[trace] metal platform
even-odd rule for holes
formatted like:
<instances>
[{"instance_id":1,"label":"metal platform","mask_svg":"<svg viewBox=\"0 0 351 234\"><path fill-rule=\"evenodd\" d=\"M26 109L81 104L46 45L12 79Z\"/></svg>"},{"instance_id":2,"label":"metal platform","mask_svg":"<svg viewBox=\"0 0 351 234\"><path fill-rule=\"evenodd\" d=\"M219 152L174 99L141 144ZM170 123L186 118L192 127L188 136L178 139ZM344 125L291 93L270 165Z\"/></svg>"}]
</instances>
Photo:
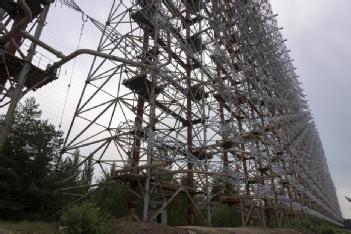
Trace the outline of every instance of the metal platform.
<instances>
[{"instance_id":1,"label":"metal platform","mask_svg":"<svg viewBox=\"0 0 351 234\"><path fill-rule=\"evenodd\" d=\"M17 79L21 71L23 66L28 62L18 57L12 55L2 50L0 53L1 58L0 61L0 80L10 80L17 83ZM25 88L35 90L40 88L57 79L56 75L52 73L43 70L31 64L25 83Z\"/></svg>"},{"instance_id":2,"label":"metal platform","mask_svg":"<svg viewBox=\"0 0 351 234\"><path fill-rule=\"evenodd\" d=\"M141 74L128 79L127 79L123 81L123 85L125 86L139 95L144 97L144 98L148 99L149 96L151 91L152 83L147 79L147 75L145 74ZM162 91L160 87L155 86L155 93L156 95L160 93Z\"/></svg>"}]
</instances>

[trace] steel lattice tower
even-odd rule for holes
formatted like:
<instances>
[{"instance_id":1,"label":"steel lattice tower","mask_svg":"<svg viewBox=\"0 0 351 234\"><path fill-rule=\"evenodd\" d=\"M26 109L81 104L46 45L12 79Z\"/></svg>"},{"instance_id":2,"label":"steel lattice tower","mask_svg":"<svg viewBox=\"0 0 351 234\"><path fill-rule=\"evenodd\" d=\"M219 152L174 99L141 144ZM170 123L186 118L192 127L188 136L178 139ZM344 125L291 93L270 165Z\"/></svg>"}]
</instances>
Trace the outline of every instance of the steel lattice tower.
<instances>
[{"instance_id":1,"label":"steel lattice tower","mask_svg":"<svg viewBox=\"0 0 351 234\"><path fill-rule=\"evenodd\" d=\"M264 225L271 219L275 219L279 225L283 217L298 216L314 216L339 224L342 218L333 183L328 168L320 139L295 73L292 62L268 0L114 0L105 25L91 18L92 22L101 30L102 34L95 56L66 138L63 153L70 156L78 148L86 160L92 158L104 174L114 164L113 178L129 185L130 192L130 211L134 213L136 199L143 205L143 220L153 220L162 212L177 194L184 193L188 200L187 221L192 224L196 215L206 223L210 223L212 199L211 183L220 183L219 202L240 210L243 224L247 224L256 217ZM182 183L170 182L166 178L169 174Z\"/></svg>"},{"instance_id":2,"label":"steel lattice tower","mask_svg":"<svg viewBox=\"0 0 351 234\"><path fill-rule=\"evenodd\" d=\"M176 1L169 0L161 1L114 1L106 26L101 26L102 35L98 50L145 64L137 67L95 58L72 123L65 147L65 152L84 147L94 147L89 155L99 164L115 162L117 167L114 173L116 179L128 182L132 190L139 184L143 184L142 199L144 206L144 219L153 218L166 206L158 205L150 215L150 189L165 195L155 204L167 204L179 191L188 194L188 222L193 224L194 218L205 208L210 214L211 200L210 183L219 179L223 184L220 201L241 209L243 223L248 223L253 215L267 217L270 213L279 219L285 214L301 214L317 216L338 223L341 217L334 186L329 174L321 143L278 26L268 1L215 1L188 0ZM186 184L182 186L162 181L162 175L170 174L186 178ZM202 205L196 206L193 199L202 195Z\"/></svg>"}]
</instances>

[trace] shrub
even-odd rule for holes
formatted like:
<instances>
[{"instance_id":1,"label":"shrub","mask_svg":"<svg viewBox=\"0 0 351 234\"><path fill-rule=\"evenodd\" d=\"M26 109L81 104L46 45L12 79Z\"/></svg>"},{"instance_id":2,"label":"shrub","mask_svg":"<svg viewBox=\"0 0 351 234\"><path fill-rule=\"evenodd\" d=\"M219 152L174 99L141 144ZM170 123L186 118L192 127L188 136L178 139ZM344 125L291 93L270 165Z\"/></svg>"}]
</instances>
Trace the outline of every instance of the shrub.
<instances>
[{"instance_id":1,"label":"shrub","mask_svg":"<svg viewBox=\"0 0 351 234\"><path fill-rule=\"evenodd\" d=\"M103 209L107 211L113 216L117 218L120 218L125 216L128 215L128 187L125 185L116 183L116 182L111 181L110 183L102 184L100 185L92 197L92 199L95 203L97 205Z\"/></svg>"},{"instance_id":2,"label":"shrub","mask_svg":"<svg viewBox=\"0 0 351 234\"><path fill-rule=\"evenodd\" d=\"M286 225L283 226L294 228L301 228L305 229L312 230L314 229L314 225L313 224L310 220L306 219L291 219L293 220L288 220L286 224Z\"/></svg>"},{"instance_id":3,"label":"shrub","mask_svg":"<svg viewBox=\"0 0 351 234\"><path fill-rule=\"evenodd\" d=\"M336 231L332 226L327 224L324 224L320 226L319 229L319 233L322 234L334 234L338 233Z\"/></svg>"},{"instance_id":4,"label":"shrub","mask_svg":"<svg viewBox=\"0 0 351 234\"><path fill-rule=\"evenodd\" d=\"M94 203L89 203L87 202L80 205L76 205L65 211L62 215L60 219L60 224L66 227L66 233L71 234L78 234L82 233L87 234L95 234L104 233L104 230L108 216L106 212L97 207Z\"/></svg>"},{"instance_id":5,"label":"shrub","mask_svg":"<svg viewBox=\"0 0 351 234\"><path fill-rule=\"evenodd\" d=\"M241 220L240 216L237 211L233 208L226 206L222 207L214 207L211 215L212 225L216 227L231 227L240 226L241 224Z\"/></svg>"},{"instance_id":6,"label":"shrub","mask_svg":"<svg viewBox=\"0 0 351 234\"><path fill-rule=\"evenodd\" d=\"M345 228L347 229L351 229L351 219L344 219L344 222L343 223Z\"/></svg>"},{"instance_id":7,"label":"shrub","mask_svg":"<svg viewBox=\"0 0 351 234\"><path fill-rule=\"evenodd\" d=\"M186 225L187 223L187 211L188 207L187 198L186 194L182 193L181 193L176 196L168 206L167 209L167 224L173 226L177 226Z\"/></svg>"}]
</instances>

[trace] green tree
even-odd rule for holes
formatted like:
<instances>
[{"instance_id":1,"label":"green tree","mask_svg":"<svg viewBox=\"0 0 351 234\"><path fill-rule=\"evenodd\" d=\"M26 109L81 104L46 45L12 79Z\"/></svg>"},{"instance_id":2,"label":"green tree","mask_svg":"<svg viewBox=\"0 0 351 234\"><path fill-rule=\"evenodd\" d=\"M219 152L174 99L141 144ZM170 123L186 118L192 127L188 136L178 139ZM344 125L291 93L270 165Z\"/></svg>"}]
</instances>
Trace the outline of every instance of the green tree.
<instances>
[{"instance_id":1,"label":"green tree","mask_svg":"<svg viewBox=\"0 0 351 234\"><path fill-rule=\"evenodd\" d=\"M24 208L22 202L18 199L18 195L19 195L23 188L20 180L20 176L16 173L15 169L16 167L16 163L14 159L0 152L0 218L10 218L21 212Z\"/></svg>"},{"instance_id":2,"label":"green tree","mask_svg":"<svg viewBox=\"0 0 351 234\"><path fill-rule=\"evenodd\" d=\"M80 160L81 155L78 149L70 156L61 158L56 165L52 176L53 186L51 190L51 194L52 196L49 202L50 202L51 214L58 210L75 201L77 197L69 195L66 193L73 194L84 194L88 190L84 188L78 188L82 185L81 182L81 171L79 170L81 161ZM61 188L68 189L63 191L62 192Z\"/></svg>"},{"instance_id":3,"label":"green tree","mask_svg":"<svg viewBox=\"0 0 351 234\"><path fill-rule=\"evenodd\" d=\"M127 185L122 184L115 181L108 176L100 181L100 184L94 193L91 198L93 202L95 202L98 206L107 211L113 216L117 218L120 218L124 216L128 215L128 196L131 196L128 193L128 189Z\"/></svg>"},{"instance_id":4,"label":"green tree","mask_svg":"<svg viewBox=\"0 0 351 234\"><path fill-rule=\"evenodd\" d=\"M93 180L94 170L92 157L89 157L84 164L84 166L81 175L81 184L86 185L91 185Z\"/></svg>"},{"instance_id":5,"label":"green tree","mask_svg":"<svg viewBox=\"0 0 351 234\"><path fill-rule=\"evenodd\" d=\"M62 132L55 129L55 126L51 124L46 120L41 120L41 112L34 98L30 98L25 100L23 104L19 104L18 108L16 109L14 121L12 125L3 150L0 154L0 184L1 188L0 205L0 218L11 218L36 217L47 213L47 205L50 204L51 194L49 194L54 185L53 179L54 177L54 170L59 158L59 151L63 142L62 136Z\"/></svg>"},{"instance_id":6,"label":"green tree","mask_svg":"<svg viewBox=\"0 0 351 234\"><path fill-rule=\"evenodd\" d=\"M167 219L168 225L176 226L185 225L187 224L187 216L188 202L187 204L188 199L187 195L184 193L179 193L172 201L168 206L167 209Z\"/></svg>"},{"instance_id":7,"label":"green tree","mask_svg":"<svg viewBox=\"0 0 351 234\"><path fill-rule=\"evenodd\" d=\"M115 162L110 166L110 172L103 177L99 179L99 185L96 189L91 198L92 201L101 208L106 211L108 211L111 216L118 218L128 215L128 196L130 196L127 185L120 183L114 180L112 175L116 168Z\"/></svg>"},{"instance_id":8,"label":"green tree","mask_svg":"<svg viewBox=\"0 0 351 234\"><path fill-rule=\"evenodd\" d=\"M79 170L80 160L80 153L78 149L76 149L72 156L63 158L59 160L54 171L56 180L60 185L60 187L72 187L76 186L80 184L80 174L81 174Z\"/></svg>"},{"instance_id":9,"label":"green tree","mask_svg":"<svg viewBox=\"0 0 351 234\"><path fill-rule=\"evenodd\" d=\"M219 198L223 191L223 183L221 179L216 177L215 177L212 182L211 185L211 201L214 202L218 202L219 200Z\"/></svg>"}]
</instances>

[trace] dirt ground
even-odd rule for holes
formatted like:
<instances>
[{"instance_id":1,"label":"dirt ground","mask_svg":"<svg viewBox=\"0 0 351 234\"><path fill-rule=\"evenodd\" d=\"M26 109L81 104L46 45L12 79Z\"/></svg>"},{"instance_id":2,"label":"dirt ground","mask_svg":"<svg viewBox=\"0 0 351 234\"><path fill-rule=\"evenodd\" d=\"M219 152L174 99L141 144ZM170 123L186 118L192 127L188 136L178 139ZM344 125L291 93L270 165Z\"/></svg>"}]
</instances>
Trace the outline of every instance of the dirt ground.
<instances>
[{"instance_id":1,"label":"dirt ground","mask_svg":"<svg viewBox=\"0 0 351 234\"><path fill-rule=\"evenodd\" d=\"M149 223L137 222L124 221L113 224L112 233L121 234L301 234L303 233L294 230L288 229L280 229L250 228L218 228L198 226L183 226L175 227L157 224L158 223ZM56 228L52 225L40 223L38 224L36 223L21 223L17 225L15 223L1 224L0 222L0 234L54 234L61 233L54 229Z\"/></svg>"},{"instance_id":2,"label":"dirt ground","mask_svg":"<svg viewBox=\"0 0 351 234\"><path fill-rule=\"evenodd\" d=\"M188 230L189 234L196 234L200 233L199 230L202 233L211 234L301 234L303 233L294 230L288 229L278 229L258 228L223 228L203 227L181 227Z\"/></svg>"},{"instance_id":3,"label":"dirt ground","mask_svg":"<svg viewBox=\"0 0 351 234\"><path fill-rule=\"evenodd\" d=\"M215 228L211 227L189 226L173 227L169 226L161 225L154 223L122 223L118 225L118 233L125 234L165 234L163 233L172 234L302 234L302 233L294 230L288 229L275 229L253 228Z\"/></svg>"},{"instance_id":4,"label":"dirt ground","mask_svg":"<svg viewBox=\"0 0 351 234\"><path fill-rule=\"evenodd\" d=\"M206 232L200 231L199 232L195 231L194 233L190 232L187 230L179 227L175 227L157 224L158 223L152 223L132 222L122 222L117 225L117 233L122 234L174 234L206 234Z\"/></svg>"}]
</instances>

